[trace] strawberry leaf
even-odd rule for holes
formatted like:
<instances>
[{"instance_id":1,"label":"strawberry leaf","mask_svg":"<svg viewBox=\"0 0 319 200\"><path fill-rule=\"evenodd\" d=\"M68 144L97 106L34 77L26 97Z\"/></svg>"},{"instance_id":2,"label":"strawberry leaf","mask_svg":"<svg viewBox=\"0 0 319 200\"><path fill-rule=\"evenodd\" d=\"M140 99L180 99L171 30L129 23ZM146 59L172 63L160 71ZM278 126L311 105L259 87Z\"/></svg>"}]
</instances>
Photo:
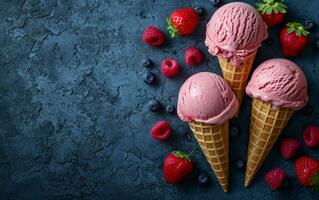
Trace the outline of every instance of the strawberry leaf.
<instances>
[{"instance_id":1,"label":"strawberry leaf","mask_svg":"<svg viewBox=\"0 0 319 200\"><path fill-rule=\"evenodd\" d=\"M286 13L287 9L287 7L284 3L284 0L263 0L263 3L256 3L256 7L258 11L262 14L266 14L269 15L273 13Z\"/></svg>"},{"instance_id":2,"label":"strawberry leaf","mask_svg":"<svg viewBox=\"0 0 319 200\"><path fill-rule=\"evenodd\" d=\"M319 190L319 172L317 173L313 176L311 178L311 184L315 190Z\"/></svg>"},{"instance_id":3,"label":"strawberry leaf","mask_svg":"<svg viewBox=\"0 0 319 200\"><path fill-rule=\"evenodd\" d=\"M191 160L188 154L185 153L180 151L173 151L172 154L177 157L180 158L181 158L187 161L191 161Z\"/></svg>"},{"instance_id":4,"label":"strawberry leaf","mask_svg":"<svg viewBox=\"0 0 319 200\"><path fill-rule=\"evenodd\" d=\"M167 19L167 25L168 23L167 29L171 37L172 38L176 37L178 35L178 31L177 30L173 25L172 21L168 18Z\"/></svg>"},{"instance_id":5,"label":"strawberry leaf","mask_svg":"<svg viewBox=\"0 0 319 200\"><path fill-rule=\"evenodd\" d=\"M286 25L288 29L288 33L290 33L295 32L297 36L308 36L310 34L309 31L307 31L301 23L295 22L289 22L291 23L287 23Z\"/></svg>"},{"instance_id":6,"label":"strawberry leaf","mask_svg":"<svg viewBox=\"0 0 319 200\"><path fill-rule=\"evenodd\" d=\"M268 7L265 14L270 15L272 12L272 8Z\"/></svg>"},{"instance_id":7,"label":"strawberry leaf","mask_svg":"<svg viewBox=\"0 0 319 200\"><path fill-rule=\"evenodd\" d=\"M281 7L282 8L278 8L278 11L281 13L286 13L287 12L285 8Z\"/></svg>"}]
</instances>

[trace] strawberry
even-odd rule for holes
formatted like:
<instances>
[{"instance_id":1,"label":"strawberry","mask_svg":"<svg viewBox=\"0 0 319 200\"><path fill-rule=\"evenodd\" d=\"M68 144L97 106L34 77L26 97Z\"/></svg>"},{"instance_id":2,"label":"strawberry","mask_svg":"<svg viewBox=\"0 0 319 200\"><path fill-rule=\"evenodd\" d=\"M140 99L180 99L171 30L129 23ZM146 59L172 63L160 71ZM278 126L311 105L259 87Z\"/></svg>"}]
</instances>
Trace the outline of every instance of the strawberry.
<instances>
[{"instance_id":1,"label":"strawberry","mask_svg":"<svg viewBox=\"0 0 319 200\"><path fill-rule=\"evenodd\" d=\"M267 172L264 179L265 179L266 184L273 190L275 190L279 189L282 185L287 176L285 172L285 171L281 170L283 169L277 168L278 169L274 169Z\"/></svg>"},{"instance_id":2,"label":"strawberry","mask_svg":"<svg viewBox=\"0 0 319 200\"><path fill-rule=\"evenodd\" d=\"M164 161L164 178L168 183L173 184L177 184L183 181L191 172L193 168L193 164L188 155L180 151L174 151L167 156Z\"/></svg>"},{"instance_id":3,"label":"strawberry","mask_svg":"<svg viewBox=\"0 0 319 200\"><path fill-rule=\"evenodd\" d=\"M304 48L305 48L307 44L309 39L308 37L309 33L304 27L301 23L293 22L286 24L286 27L281 30L280 35L280 41L283 53L285 56L292 57L299 55Z\"/></svg>"},{"instance_id":4,"label":"strawberry","mask_svg":"<svg viewBox=\"0 0 319 200\"><path fill-rule=\"evenodd\" d=\"M267 25L271 27L279 24L283 21L287 11L287 7L284 3L284 0L263 0L263 3L257 3L256 6L257 10L259 11L263 19L266 23Z\"/></svg>"},{"instance_id":5,"label":"strawberry","mask_svg":"<svg viewBox=\"0 0 319 200\"><path fill-rule=\"evenodd\" d=\"M163 32L161 30L154 26L148 26L144 31L142 37L143 41L151 46L155 47L163 45L165 41L165 36Z\"/></svg>"},{"instance_id":6,"label":"strawberry","mask_svg":"<svg viewBox=\"0 0 319 200\"><path fill-rule=\"evenodd\" d=\"M294 139L286 138L282 140L280 146L280 150L282 154L283 157L288 160L288 159L292 158L297 151L300 147L300 143L296 140Z\"/></svg>"},{"instance_id":7,"label":"strawberry","mask_svg":"<svg viewBox=\"0 0 319 200\"><path fill-rule=\"evenodd\" d=\"M319 144L319 128L313 125L311 125L307 127L304 131L302 135L304 142L306 145L307 146L312 148L318 146Z\"/></svg>"},{"instance_id":8,"label":"strawberry","mask_svg":"<svg viewBox=\"0 0 319 200\"><path fill-rule=\"evenodd\" d=\"M198 23L199 19L199 17L196 11L192 8L185 8L174 11L167 20L168 25L167 29L169 32L172 38L173 38L177 35L190 35L195 29Z\"/></svg>"},{"instance_id":9,"label":"strawberry","mask_svg":"<svg viewBox=\"0 0 319 200\"><path fill-rule=\"evenodd\" d=\"M310 157L305 156L298 158L295 162L294 167L297 178L302 185L310 187L311 186L316 188L319 189L319 160L314 159Z\"/></svg>"}]
</instances>

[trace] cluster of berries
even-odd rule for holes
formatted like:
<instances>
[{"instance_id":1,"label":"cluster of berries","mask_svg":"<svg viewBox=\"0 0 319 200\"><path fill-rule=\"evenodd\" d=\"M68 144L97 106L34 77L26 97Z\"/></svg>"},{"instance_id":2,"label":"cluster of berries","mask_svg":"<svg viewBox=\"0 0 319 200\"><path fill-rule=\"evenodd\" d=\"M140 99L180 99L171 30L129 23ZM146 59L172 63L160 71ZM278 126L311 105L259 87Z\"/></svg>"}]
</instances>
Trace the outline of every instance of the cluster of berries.
<instances>
[{"instance_id":1,"label":"cluster of berries","mask_svg":"<svg viewBox=\"0 0 319 200\"><path fill-rule=\"evenodd\" d=\"M319 160L306 156L301 156L295 160L294 164L294 168L297 178L302 185L319 189ZM265 181L272 190L276 190L280 188L288 177L285 171L281 168L273 169L266 173L265 177ZM281 141L280 148L281 153L284 158L288 160L293 158L301 147L301 145L299 141L295 139L290 138L286 138ZM306 146L310 148L314 148L319 146L319 128L313 125L311 125L306 128L302 134L303 141Z\"/></svg>"}]
</instances>

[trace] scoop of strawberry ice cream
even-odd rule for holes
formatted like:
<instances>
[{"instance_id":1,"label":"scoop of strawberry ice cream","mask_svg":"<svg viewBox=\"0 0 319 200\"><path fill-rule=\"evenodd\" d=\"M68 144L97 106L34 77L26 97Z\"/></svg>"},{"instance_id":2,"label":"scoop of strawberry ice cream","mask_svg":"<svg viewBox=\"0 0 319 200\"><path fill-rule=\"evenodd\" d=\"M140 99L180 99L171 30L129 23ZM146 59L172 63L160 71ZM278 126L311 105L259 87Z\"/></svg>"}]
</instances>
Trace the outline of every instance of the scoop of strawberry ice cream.
<instances>
[{"instance_id":1,"label":"scoop of strawberry ice cream","mask_svg":"<svg viewBox=\"0 0 319 200\"><path fill-rule=\"evenodd\" d=\"M256 9L246 3L234 2L225 5L221 7L216 11L207 25L205 43L212 55L221 56L228 60L232 64L235 66L239 66L260 47L263 40L267 38L268 35L267 30L267 26Z\"/></svg>"},{"instance_id":2,"label":"scoop of strawberry ice cream","mask_svg":"<svg viewBox=\"0 0 319 200\"><path fill-rule=\"evenodd\" d=\"M280 58L271 59L264 62L254 71L253 75L246 88L246 93L253 98L258 98L273 105L273 108L288 108L296 110L300 109L305 106L308 100L308 95L307 91L308 87L306 78L303 72L296 64L289 60Z\"/></svg>"},{"instance_id":3,"label":"scoop of strawberry ice cream","mask_svg":"<svg viewBox=\"0 0 319 200\"><path fill-rule=\"evenodd\" d=\"M194 75L187 79L185 83L181 87L178 98L177 113L181 120L189 122L193 121L206 123L207 124L223 124L227 120L231 118L236 114L238 107L238 102L236 97L230 87L225 80L221 77L213 73L206 72L202 72Z\"/></svg>"}]
</instances>

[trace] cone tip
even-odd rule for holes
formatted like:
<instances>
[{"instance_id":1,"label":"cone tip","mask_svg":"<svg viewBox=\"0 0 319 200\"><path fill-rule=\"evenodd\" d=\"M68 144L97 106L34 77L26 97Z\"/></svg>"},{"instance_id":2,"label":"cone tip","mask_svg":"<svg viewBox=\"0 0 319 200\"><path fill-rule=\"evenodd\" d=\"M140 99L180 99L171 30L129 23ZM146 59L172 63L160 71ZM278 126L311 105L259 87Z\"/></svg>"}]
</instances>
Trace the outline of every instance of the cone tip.
<instances>
[{"instance_id":1,"label":"cone tip","mask_svg":"<svg viewBox=\"0 0 319 200\"><path fill-rule=\"evenodd\" d=\"M222 188L225 193L228 192L228 186L222 186Z\"/></svg>"},{"instance_id":2,"label":"cone tip","mask_svg":"<svg viewBox=\"0 0 319 200\"><path fill-rule=\"evenodd\" d=\"M251 182L251 179L246 177L245 180L245 184L244 185L246 188L250 186Z\"/></svg>"}]
</instances>

